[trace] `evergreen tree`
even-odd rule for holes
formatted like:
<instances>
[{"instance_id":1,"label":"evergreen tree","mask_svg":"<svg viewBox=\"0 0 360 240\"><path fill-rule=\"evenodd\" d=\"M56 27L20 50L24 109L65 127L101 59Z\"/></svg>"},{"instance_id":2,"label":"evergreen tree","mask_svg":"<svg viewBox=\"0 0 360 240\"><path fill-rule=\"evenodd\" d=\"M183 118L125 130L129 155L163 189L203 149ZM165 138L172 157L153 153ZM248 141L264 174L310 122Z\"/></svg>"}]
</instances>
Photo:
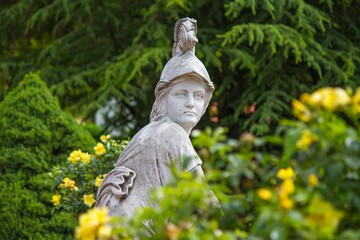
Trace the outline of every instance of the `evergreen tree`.
<instances>
[{"instance_id":1,"label":"evergreen tree","mask_svg":"<svg viewBox=\"0 0 360 240\"><path fill-rule=\"evenodd\" d=\"M58 103L41 80L37 74L32 73L27 75L18 87L9 93L1 105L0 110L0 169L1 176L8 174L14 174L30 176L48 171L52 165L60 164L65 161L72 150L81 148L88 151L95 145L95 141L90 134L81 128L69 114L62 112Z\"/></svg>"},{"instance_id":2,"label":"evergreen tree","mask_svg":"<svg viewBox=\"0 0 360 240\"><path fill-rule=\"evenodd\" d=\"M11 91L0 105L0 173L1 201L0 210L2 217L0 221L1 229L1 236L7 239L63 239L67 236L72 236L73 229L76 216L66 215L52 216L51 192L52 180L47 173L53 166L66 162L69 154L72 150L80 148L89 150L95 145L95 141L89 133L81 128L69 114L62 112L58 103L41 80L38 74L30 73L24 79L19 86Z\"/></svg>"},{"instance_id":3,"label":"evergreen tree","mask_svg":"<svg viewBox=\"0 0 360 240\"><path fill-rule=\"evenodd\" d=\"M245 129L260 134L269 132L281 117L289 116L290 110L288 103L302 92L326 85L349 86L359 85L359 25L360 3L356 1L264 0L227 0L222 2L206 0L197 1L183 0L154 0L150 1L108 0L101 1L89 0L65 1L61 0L29 1L22 0L0 5L1 36L0 41L2 57L0 63L0 95L4 96L8 90L18 85L24 74L31 70L41 70L42 78L46 81L65 109L86 120L91 120L96 110L111 100L115 102L114 115L106 119L109 128L119 129L125 134L132 130L136 130L147 123L153 99L153 90L164 64L170 58L174 22L182 17L189 16L198 20L198 37L200 42L195 53L205 64L217 88L214 99L218 104L220 125L227 125L235 136ZM209 117L202 124L209 124Z\"/></svg>"}]
</instances>

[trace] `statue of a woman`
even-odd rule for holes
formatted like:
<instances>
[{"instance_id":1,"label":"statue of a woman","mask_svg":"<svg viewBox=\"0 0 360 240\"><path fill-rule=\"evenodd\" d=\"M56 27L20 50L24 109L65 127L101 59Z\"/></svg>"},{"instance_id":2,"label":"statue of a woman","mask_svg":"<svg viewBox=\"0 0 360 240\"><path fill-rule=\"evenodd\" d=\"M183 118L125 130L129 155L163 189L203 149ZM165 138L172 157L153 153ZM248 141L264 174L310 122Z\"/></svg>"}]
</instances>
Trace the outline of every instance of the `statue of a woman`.
<instances>
[{"instance_id":1,"label":"statue of a woman","mask_svg":"<svg viewBox=\"0 0 360 240\"><path fill-rule=\"evenodd\" d=\"M148 195L151 188L165 185L172 178L170 168L172 164L181 169L203 175L203 171L201 167L202 162L196 153L189 138L189 134L201 118L209 104L214 88L207 71L203 64L194 54L194 47L197 42L196 33L197 29L196 20L188 18L182 18L175 24L173 55L164 68L155 90L155 98L150 118L150 123L140 130L132 139L120 155L114 169L106 176L98 190L96 207L108 206L110 214L131 217L135 209L141 206L149 206ZM192 159L184 164L185 159Z\"/></svg>"}]
</instances>

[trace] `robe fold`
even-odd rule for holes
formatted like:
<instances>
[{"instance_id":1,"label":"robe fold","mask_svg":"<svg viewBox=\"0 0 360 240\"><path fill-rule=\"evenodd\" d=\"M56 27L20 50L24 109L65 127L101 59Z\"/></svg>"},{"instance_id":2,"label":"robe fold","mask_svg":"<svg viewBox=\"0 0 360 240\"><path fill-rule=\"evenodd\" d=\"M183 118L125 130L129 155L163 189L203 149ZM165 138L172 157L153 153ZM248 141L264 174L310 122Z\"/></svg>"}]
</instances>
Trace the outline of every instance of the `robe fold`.
<instances>
[{"instance_id":1,"label":"robe fold","mask_svg":"<svg viewBox=\"0 0 360 240\"><path fill-rule=\"evenodd\" d=\"M183 128L176 123L168 122L152 122L140 130L132 139L120 155L113 170L106 176L98 190L96 207L108 206L110 215L131 217L136 209L141 206L149 206L149 190L154 187L164 186L172 177L170 168L173 163L178 169L182 169L186 171L195 171L202 173L201 166L202 162L195 151L187 134Z\"/></svg>"}]
</instances>

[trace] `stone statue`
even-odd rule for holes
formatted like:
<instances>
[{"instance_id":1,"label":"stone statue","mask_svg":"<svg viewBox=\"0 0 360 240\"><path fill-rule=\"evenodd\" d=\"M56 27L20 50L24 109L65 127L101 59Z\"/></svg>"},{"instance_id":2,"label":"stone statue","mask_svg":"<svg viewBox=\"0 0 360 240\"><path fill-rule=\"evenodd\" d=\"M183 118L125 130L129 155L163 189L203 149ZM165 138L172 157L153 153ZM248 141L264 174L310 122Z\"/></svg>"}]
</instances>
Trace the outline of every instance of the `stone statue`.
<instances>
[{"instance_id":1,"label":"stone statue","mask_svg":"<svg viewBox=\"0 0 360 240\"><path fill-rule=\"evenodd\" d=\"M172 178L170 167L173 164L180 169L193 172L203 177L202 162L196 153L189 138L190 133L206 110L214 90L214 86L205 67L195 55L195 44L199 41L196 37L197 23L195 19L183 18L176 22L174 34L173 56L165 66L155 90L155 98L150 118L150 123L140 130L132 139L120 155L113 170L108 173L98 190L96 207L107 206L111 215L117 215L131 217L135 209L141 206L149 206L148 193L151 188L165 185ZM189 162L184 159L191 159Z\"/></svg>"}]
</instances>

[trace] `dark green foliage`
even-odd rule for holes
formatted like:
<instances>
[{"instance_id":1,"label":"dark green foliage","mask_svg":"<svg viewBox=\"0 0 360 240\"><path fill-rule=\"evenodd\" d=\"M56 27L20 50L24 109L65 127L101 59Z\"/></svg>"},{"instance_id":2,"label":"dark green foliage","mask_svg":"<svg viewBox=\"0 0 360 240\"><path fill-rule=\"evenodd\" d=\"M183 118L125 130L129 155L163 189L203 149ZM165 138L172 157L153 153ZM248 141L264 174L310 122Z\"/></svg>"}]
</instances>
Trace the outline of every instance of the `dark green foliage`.
<instances>
[{"instance_id":1,"label":"dark green foliage","mask_svg":"<svg viewBox=\"0 0 360 240\"><path fill-rule=\"evenodd\" d=\"M0 153L1 159L0 164L1 174L27 174L27 177L50 170L50 166L66 161L68 154L74 149L82 148L88 150L95 145L95 142L89 133L85 131L74 121L70 115L61 111L57 101L48 90L37 74L32 74L27 75L19 87L7 95L0 108Z\"/></svg>"},{"instance_id":2,"label":"dark green foliage","mask_svg":"<svg viewBox=\"0 0 360 240\"><path fill-rule=\"evenodd\" d=\"M53 183L47 172L51 170L52 166L65 163L69 154L72 150L81 148L89 151L95 145L95 141L90 134L79 125L75 121L70 115L62 111L56 99L51 95L44 82L42 82L38 74L30 73L24 79L17 88L13 89L5 98L0 107L0 171L1 189L0 214L1 236L5 239L63 239L67 237L72 237L74 228L76 224L76 216L63 214L52 216L52 205L51 200Z\"/></svg>"},{"instance_id":3,"label":"dark green foliage","mask_svg":"<svg viewBox=\"0 0 360 240\"><path fill-rule=\"evenodd\" d=\"M219 124L228 126L234 136L246 129L259 134L269 132L282 116L289 116L290 111L288 103L302 92L329 85L335 86L360 85L359 63L360 15L359 1L263 0L229 0L216 2L209 0L193 1L189 0L173 1L157 0L147 1L111 0L97 1L93 0L73 1L54 0L38 1L22 0L0 6L0 19L1 25L0 44L1 53L0 66L0 95L5 95L8 90L18 85L24 74L32 70L41 70L43 78L59 98L63 107L78 116L92 120L95 111L112 99L115 103L115 115L106 118L105 130L118 129L124 134L146 125L153 100L153 90L164 64L170 58L174 23L181 17L189 16L198 19L198 44L196 54L205 64L217 88L214 98L219 104ZM205 117L199 127L209 123L209 119Z\"/></svg>"},{"instance_id":4,"label":"dark green foliage","mask_svg":"<svg viewBox=\"0 0 360 240\"><path fill-rule=\"evenodd\" d=\"M22 188L20 182L9 183L4 181L0 181L0 209L1 215L0 224L1 222L0 234L2 239L71 239L73 231L73 227L77 222L68 214L62 213L55 216L49 221L48 215L48 211L44 205L37 200L37 193L26 189Z\"/></svg>"}]
</instances>

